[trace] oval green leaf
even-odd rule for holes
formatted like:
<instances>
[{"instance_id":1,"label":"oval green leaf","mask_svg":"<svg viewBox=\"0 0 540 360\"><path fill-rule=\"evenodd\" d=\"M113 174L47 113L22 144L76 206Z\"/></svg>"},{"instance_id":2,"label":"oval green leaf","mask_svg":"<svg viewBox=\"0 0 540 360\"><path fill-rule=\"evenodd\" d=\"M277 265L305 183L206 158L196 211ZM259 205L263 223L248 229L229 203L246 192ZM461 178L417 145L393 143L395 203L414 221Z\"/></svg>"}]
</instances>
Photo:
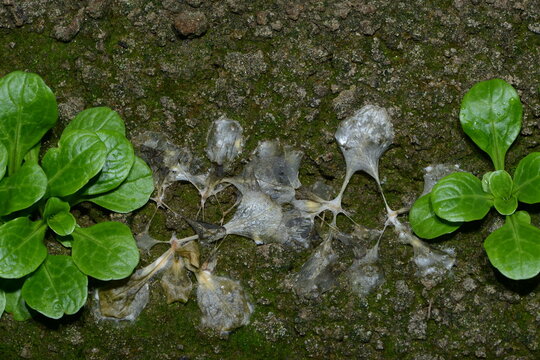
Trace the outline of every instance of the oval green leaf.
<instances>
[{"instance_id":1,"label":"oval green leaf","mask_svg":"<svg viewBox=\"0 0 540 360\"><path fill-rule=\"evenodd\" d=\"M109 130L117 132L125 136L125 125L118 113L107 107L94 107L96 108L91 108L81 111L67 126L64 131L64 133L74 130L85 130L92 131Z\"/></svg>"},{"instance_id":2,"label":"oval green leaf","mask_svg":"<svg viewBox=\"0 0 540 360\"><path fill-rule=\"evenodd\" d=\"M47 219L47 223L50 228L57 234L61 236L66 236L71 234L74 230L76 226L76 220L71 213L66 211L62 211L53 215Z\"/></svg>"},{"instance_id":3,"label":"oval green leaf","mask_svg":"<svg viewBox=\"0 0 540 360\"><path fill-rule=\"evenodd\" d=\"M528 204L532 204L540 202L540 152L533 152L521 160L518 165L514 175L514 192L520 201Z\"/></svg>"},{"instance_id":4,"label":"oval green leaf","mask_svg":"<svg viewBox=\"0 0 540 360\"><path fill-rule=\"evenodd\" d=\"M28 274L35 270L43 261L47 255L47 250L43 242L47 227L42 221L33 222L24 216L10 221L0 226L0 277L7 278L19 278Z\"/></svg>"},{"instance_id":5,"label":"oval green leaf","mask_svg":"<svg viewBox=\"0 0 540 360\"><path fill-rule=\"evenodd\" d=\"M25 163L16 173L3 179L0 182L0 215L6 215L16 211L24 209L34 204L44 196L47 188L47 178L43 170L39 165L32 163Z\"/></svg>"},{"instance_id":6,"label":"oval green leaf","mask_svg":"<svg viewBox=\"0 0 540 360\"><path fill-rule=\"evenodd\" d=\"M134 163L126 180L117 188L104 194L93 197L89 197L85 199L112 211L123 213L131 212L141 207L146 204L154 189L154 184L151 170L145 162L140 157L135 157Z\"/></svg>"},{"instance_id":7,"label":"oval green leaf","mask_svg":"<svg viewBox=\"0 0 540 360\"><path fill-rule=\"evenodd\" d=\"M37 74L15 71L0 79L0 142L4 144L8 152L8 173L11 175L18 171L27 152L38 143L45 133L56 124L58 114L55 96L51 90Z\"/></svg>"},{"instance_id":8,"label":"oval green leaf","mask_svg":"<svg viewBox=\"0 0 540 360\"><path fill-rule=\"evenodd\" d=\"M70 204L60 199L55 197L50 197L47 201L44 208L43 213L44 218L48 218L60 212L69 212L70 210Z\"/></svg>"},{"instance_id":9,"label":"oval green leaf","mask_svg":"<svg viewBox=\"0 0 540 360\"><path fill-rule=\"evenodd\" d=\"M525 222L519 212L508 217L505 224L500 228L496 230L487 237L484 243L484 247L491 262L502 274L511 279L517 280L528 279L537 275L540 271L540 229L537 228Z\"/></svg>"},{"instance_id":10,"label":"oval green leaf","mask_svg":"<svg viewBox=\"0 0 540 360\"><path fill-rule=\"evenodd\" d=\"M481 181L470 173L461 172L448 175L439 181L434 187L431 194L431 201L433 209L437 216L448 221L455 222L471 221L482 219L489 211L493 204L493 200L491 196L483 191Z\"/></svg>"},{"instance_id":11,"label":"oval green leaf","mask_svg":"<svg viewBox=\"0 0 540 360\"><path fill-rule=\"evenodd\" d=\"M88 279L77 267L69 256L61 255L49 255L45 261L25 282L22 289L22 295L28 306L50 318L58 319L65 314L74 314L86 303Z\"/></svg>"},{"instance_id":12,"label":"oval green leaf","mask_svg":"<svg viewBox=\"0 0 540 360\"><path fill-rule=\"evenodd\" d=\"M465 95L462 101L460 115L460 121L464 131L477 145L491 157L496 170L503 170L505 154L518 135L521 127L522 107L518 94L511 85L500 79L493 79L475 84Z\"/></svg>"},{"instance_id":13,"label":"oval green leaf","mask_svg":"<svg viewBox=\"0 0 540 360\"><path fill-rule=\"evenodd\" d=\"M495 198L494 201L494 206L497 211L502 215L509 215L513 214L516 210L518 205L518 201L516 197L512 195L509 199Z\"/></svg>"},{"instance_id":14,"label":"oval green leaf","mask_svg":"<svg viewBox=\"0 0 540 360\"><path fill-rule=\"evenodd\" d=\"M57 234L61 236L65 236L70 235L73 231L76 225L76 220L70 212L70 205L66 202L59 199L60 198L52 197L47 200L47 202L44 207L43 216L46 221L48 226Z\"/></svg>"},{"instance_id":15,"label":"oval green leaf","mask_svg":"<svg viewBox=\"0 0 540 360\"><path fill-rule=\"evenodd\" d=\"M43 168L48 178L48 192L49 196L66 196L74 193L81 188L93 177L101 170L106 160L107 150L105 145L95 133L83 130L77 130L69 133L60 139L59 148L50 149L45 155L42 161Z\"/></svg>"},{"instance_id":16,"label":"oval green leaf","mask_svg":"<svg viewBox=\"0 0 540 360\"><path fill-rule=\"evenodd\" d=\"M73 239L72 244L72 253L73 259L81 271L86 274L100 280L106 280L121 279L130 275L139 261L139 253L134 239L129 228L124 224L117 222L105 222L86 228L76 228L72 235Z\"/></svg>"},{"instance_id":17,"label":"oval green leaf","mask_svg":"<svg viewBox=\"0 0 540 360\"><path fill-rule=\"evenodd\" d=\"M499 170L492 172L489 178L489 185L490 193L496 198L504 199L508 199L511 197L513 188L513 182L511 177L506 171L502 170Z\"/></svg>"},{"instance_id":18,"label":"oval green leaf","mask_svg":"<svg viewBox=\"0 0 540 360\"><path fill-rule=\"evenodd\" d=\"M8 158L8 153L6 148L1 142L0 144L0 181L4 176L7 168Z\"/></svg>"},{"instance_id":19,"label":"oval green leaf","mask_svg":"<svg viewBox=\"0 0 540 360\"><path fill-rule=\"evenodd\" d=\"M431 204L431 194L427 194L416 200L409 213L409 221L413 230L419 237L427 239L432 239L445 234L451 233L456 230L461 226L462 222L450 222L438 217L435 213Z\"/></svg>"},{"instance_id":20,"label":"oval green leaf","mask_svg":"<svg viewBox=\"0 0 540 360\"><path fill-rule=\"evenodd\" d=\"M94 195L103 193L111 190L119 186L128 176L135 159L133 147L129 141L120 133L113 131L104 130L96 133L107 148L107 157L103 168L97 177L91 181L87 187L82 190L82 195Z\"/></svg>"},{"instance_id":21,"label":"oval green leaf","mask_svg":"<svg viewBox=\"0 0 540 360\"><path fill-rule=\"evenodd\" d=\"M5 294L5 298L6 302L5 307L5 312L12 314L12 317L17 321L24 321L30 319L31 315L21 294L21 290L24 280L25 279L0 279L0 288Z\"/></svg>"}]
</instances>

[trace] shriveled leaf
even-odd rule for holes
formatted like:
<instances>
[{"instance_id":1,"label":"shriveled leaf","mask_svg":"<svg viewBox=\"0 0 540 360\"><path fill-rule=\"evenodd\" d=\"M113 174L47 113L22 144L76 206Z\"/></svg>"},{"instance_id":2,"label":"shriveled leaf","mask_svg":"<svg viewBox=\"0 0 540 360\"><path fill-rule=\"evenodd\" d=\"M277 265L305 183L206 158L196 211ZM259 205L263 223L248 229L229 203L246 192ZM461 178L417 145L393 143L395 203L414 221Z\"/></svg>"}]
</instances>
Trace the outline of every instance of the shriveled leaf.
<instances>
[{"instance_id":1,"label":"shriveled leaf","mask_svg":"<svg viewBox=\"0 0 540 360\"><path fill-rule=\"evenodd\" d=\"M17 172L10 176L6 177L0 181L0 215L6 215L16 211L24 209L34 204L44 196L47 188L47 178L43 170L39 165L30 163L25 163Z\"/></svg>"},{"instance_id":2,"label":"shriveled leaf","mask_svg":"<svg viewBox=\"0 0 540 360\"><path fill-rule=\"evenodd\" d=\"M6 172L8 161L8 153L6 148L0 141L0 180L3 178Z\"/></svg>"},{"instance_id":3,"label":"shriveled leaf","mask_svg":"<svg viewBox=\"0 0 540 360\"><path fill-rule=\"evenodd\" d=\"M107 157L103 168L96 178L91 181L88 186L83 189L82 195L93 195L103 193L118 187L128 176L133 165L135 158L133 147L129 141L121 134L117 132L108 130L102 130L95 133L105 145L107 149Z\"/></svg>"},{"instance_id":4,"label":"shriveled leaf","mask_svg":"<svg viewBox=\"0 0 540 360\"><path fill-rule=\"evenodd\" d=\"M261 191L268 195L279 204L291 202L295 197L295 189L299 188L301 184L298 178L300 163L303 156L303 152L292 149L290 146L283 146L277 141L265 141L259 143L252 159L245 168L243 177L254 177Z\"/></svg>"},{"instance_id":5,"label":"shriveled leaf","mask_svg":"<svg viewBox=\"0 0 540 360\"><path fill-rule=\"evenodd\" d=\"M449 175L444 178L435 185L431 194L431 204L436 215L445 220L453 222L470 221L482 219L489 211L493 204L493 197L482 190L482 182L472 174L463 172Z\"/></svg>"},{"instance_id":6,"label":"shriveled leaf","mask_svg":"<svg viewBox=\"0 0 540 360\"><path fill-rule=\"evenodd\" d=\"M241 151L243 147L244 141L242 134L243 130L239 122L223 116L213 122L207 136L207 146L205 150L209 160L219 165L225 165L233 160Z\"/></svg>"},{"instance_id":7,"label":"shriveled leaf","mask_svg":"<svg viewBox=\"0 0 540 360\"><path fill-rule=\"evenodd\" d=\"M532 152L520 161L514 175L514 192L517 196L519 201L529 204L532 204L540 202L540 152Z\"/></svg>"},{"instance_id":8,"label":"shriveled leaf","mask_svg":"<svg viewBox=\"0 0 540 360\"><path fill-rule=\"evenodd\" d=\"M119 187L109 192L95 196L83 198L98 205L115 212L125 213L133 211L141 207L147 203L154 189L154 185L152 177L152 171L141 158L136 157L128 176Z\"/></svg>"},{"instance_id":9,"label":"shriveled leaf","mask_svg":"<svg viewBox=\"0 0 540 360\"><path fill-rule=\"evenodd\" d=\"M75 118L71 121L65 129L64 134L73 130L83 130L94 131L109 130L117 132L125 136L125 125L118 113L107 107L96 107L92 108L86 109L77 114Z\"/></svg>"},{"instance_id":10,"label":"shriveled leaf","mask_svg":"<svg viewBox=\"0 0 540 360\"><path fill-rule=\"evenodd\" d=\"M316 298L336 285L337 281L337 276L333 269L338 257L332 246L332 238L328 237L318 246L310 257L303 265L299 271L295 276L294 287L295 292L300 296L312 298Z\"/></svg>"},{"instance_id":11,"label":"shriveled leaf","mask_svg":"<svg viewBox=\"0 0 540 360\"><path fill-rule=\"evenodd\" d=\"M347 273L351 290L360 297L365 297L383 284L384 280L384 273L379 262L378 247L378 242L375 246L367 250L363 256L357 256L353 262Z\"/></svg>"},{"instance_id":12,"label":"shriveled leaf","mask_svg":"<svg viewBox=\"0 0 540 360\"><path fill-rule=\"evenodd\" d=\"M26 153L36 145L47 131L54 126L57 120L58 113L56 99L52 91L37 74L15 71L5 76L0 79L0 142L6 147L8 154L8 172L11 176L18 170Z\"/></svg>"},{"instance_id":13,"label":"shriveled leaf","mask_svg":"<svg viewBox=\"0 0 540 360\"><path fill-rule=\"evenodd\" d=\"M413 247L414 253L413 261L418 266L417 275L424 277L428 276L435 277L440 277L450 270L456 261L455 254L453 249L437 249L414 237L411 239L410 243Z\"/></svg>"},{"instance_id":14,"label":"shriveled leaf","mask_svg":"<svg viewBox=\"0 0 540 360\"><path fill-rule=\"evenodd\" d=\"M232 219L227 223L224 226L228 234L232 234L246 237L255 241L255 243L260 244L271 242L275 242L284 243L287 239L282 232L282 224L283 212L281 206L274 201L267 195L261 192L242 188L242 199Z\"/></svg>"},{"instance_id":15,"label":"shriveled leaf","mask_svg":"<svg viewBox=\"0 0 540 360\"><path fill-rule=\"evenodd\" d=\"M0 289L4 292L5 296L5 312L12 315L14 320L19 321L24 321L29 319L32 317L22 296L21 291L24 281L24 279L0 279Z\"/></svg>"},{"instance_id":16,"label":"shriveled leaf","mask_svg":"<svg viewBox=\"0 0 540 360\"><path fill-rule=\"evenodd\" d=\"M200 251L198 243L194 241L190 241L177 247L175 251L186 260L191 268L200 268Z\"/></svg>"},{"instance_id":17,"label":"shriveled leaf","mask_svg":"<svg viewBox=\"0 0 540 360\"><path fill-rule=\"evenodd\" d=\"M350 117L341 122L336 132L335 137L345 157L348 172L353 173L357 171L365 171L378 181L379 177L378 167L379 159L386 149L391 145L394 135L393 127L389 115L385 109L381 107L373 105L366 105L355 113Z\"/></svg>"},{"instance_id":18,"label":"shriveled leaf","mask_svg":"<svg viewBox=\"0 0 540 360\"><path fill-rule=\"evenodd\" d=\"M41 221L32 222L27 217L21 217L10 221L0 226L0 277L12 279L13 278L19 278L28 274L35 270L45 259L47 255L47 249L43 242L47 226Z\"/></svg>"},{"instance_id":19,"label":"shriveled leaf","mask_svg":"<svg viewBox=\"0 0 540 360\"><path fill-rule=\"evenodd\" d=\"M129 228L124 224L117 222L105 222L86 228L76 228L73 233L72 252L73 260L82 272L97 279L102 280L122 279L130 275L133 271L139 260L139 253L134 239Z\"/></svg>"},{"instance_id":20,"label":"shriveled leaf","mask_svg":"<svg viewBox=\"0 0 540 360\"><path fill-rule=\"evenodd\" d=\"M75 265L70 256L60 255L49 255L45 261L25 282L22 289L22 295L28 306L50 318L57 319L61 318L65 314L74 314L86 303L88 279Z\"/></svg>"},{"instance_id":21,"label":"shriveled leaf","mask_svg":"<svg viewBox=\"0 0 540 360\"><path fill-rule=\"evenodd\" d=\"M48 194L51 196L63 197L74 193L81 188L93 177L101 170L106 160L107 150L105 145L95 133L84 130L74 130L63 136L59 142L59 147L48 150L42 161L43 168L48 178Z\"/></svg>"},{"instance_id":22,"label":"shriveled leaf","mask_svg":"<svg viewBox=\"0 0 540 360\"><path fill-rule=\"evenodd\" d=\"M431 204L431 193L429 193L416 200L409 213L409 221L413 230L419 237L427 239L432 239L445 234L451 233L456 230L461 226L462 222L451 222L441 218L436 215Z\"/></svg>"},{"instance_id":23,"label":"shriveled leaf","mask_svg":"<svg viewBox=\"0 0 540 360\"><path fill-rule=\"evenodd\" d=\"M253 306L250 302L247 295L241 285L235 281L225 277L216 276L205 270L197 274L197 279L199 284L197 290L197 302L202 314L201 324L205 327L207 327L222 333L227 333L237 328L248 324L251 315L253 311Z\"/></svg>"},{"instance_id":24,"label":"shriveled leaf","mask_svg":"<svg viewBox=\"0 0 540 360\"><path fill-rule=\"evenodd\" d=\"M464 131L481 149L488 153L492 160L496 170L503 170L505 154L518 135L521 128L522 106L518 94L512 86L500 78L476 83L465 95L462 101L460 115L460 121Z\"/></svg>"},{"instance_id":25,"label":"shriveled leaf","mask_svg":"<svg viewBox=\"0 0 540 360\"><path fill-rule=\"evenodd\" d=\"M191 293L193 286L192 282L185 268L184 263L181 257L175 257L168 268L163 273L160 283L165 293L168 304L178 301L184 303L188 301L190 293Z\"/></svg>"},{"instance_id":26,"label":"shriveled leaf","mask_svg":"<svg viewBox=\"0 0 540 360\"><path fill-rule=\"evenodd\" d=\"M521 211L507 217L504 225L490 234L486 239L484 243L484 247L491 262L502 274L509 278L516 280L528 279L537 275L540 271L540 230L530 224L530 217L525 213Z\"/></svg>"},{"instance_id":27,"label":"shriveled leaf","mask_svg":"<svg viewBox=\"0 0 540 360\"><path fill-rule=\"evenodd\" d=\"M138 270L126 281L119 283L111 284L106 288L99 289L96 293L96 298L99 303L97 314L99 318L103 318L123 320L135 320L147 304L149 297L149 289L148 282L157 275L170 266L174 253L170 250L163 254L152 263L143 268Z\"/></svg>"}]
</instances>

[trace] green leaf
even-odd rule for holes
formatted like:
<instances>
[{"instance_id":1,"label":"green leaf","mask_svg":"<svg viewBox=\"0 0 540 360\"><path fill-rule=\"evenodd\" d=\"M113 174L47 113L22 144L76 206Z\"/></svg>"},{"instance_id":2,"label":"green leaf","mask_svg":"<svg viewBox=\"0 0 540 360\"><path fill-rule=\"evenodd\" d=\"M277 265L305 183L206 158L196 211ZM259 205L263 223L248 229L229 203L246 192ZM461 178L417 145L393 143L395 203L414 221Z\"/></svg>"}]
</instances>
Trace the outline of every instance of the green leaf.
<instances>
[{"instance_id":1,"label":"green leaf","mask_svg":"<svg viewBox=\"0 0 540 360\"><path fill-rule=\"evenodd\" d=\"M42 221L33 222L24 216L10 221L0 226L0 277L7 278L19 278L32 272L41 264L47 255L47 250L43 242L47 226Z\"/></svg>"},{"instance_id":2,"label":"green leaf","mask_svg":"<svg viewBox=\"0 0 540 360\"><path fill-rule=\"evenodd\" d=\"M37 74L15 71L0 79L0 142L4 144L8 152L8 173L11 175L18 171L24 157L29 150L36 145L47 131L54 126L57 120L57 104L54 94Z\"/></svg>"},{"instance_id":3,"label":"green leaf","mask_svg":"<svg viewBox=\"0 0 540 360\"><path fill-rule=\"evenodd\" d=\"M448 221L454 222L478 220L483 218L489 211L493 204L493 200L491 196L483 191L481 181L470 173L460 172L448 175L439 181L434 187L431 194L431 202L436 215Z\"/></svg>"},{"instance_id":4,"label":"green leaf","mask_svg":"<svg viewBox=\"0 0 540 360\"><path fill-rule=\"evenodd\" d=\"M24 162L27 163L38 164L39 160L39 155L41 147L41 143L38 143L28 151L24 157Z\"/></svg>"},{"instance_id":5,"label":"green leaf","mask_svg":"<svg viewBox=\"0 0 540 360\"><path fill-rule=\"evenodd\" d=\"M12 314L13 318L17 321L24 321L30 319L31 315L21 294L21 290L24 280L22 279L0 279L0 288L5 294L6 305L5 306L5 312Z\"/></svg>"},{"instance_id":6,"label":"green leaf","mask_svg":"<svg viewBox=\"0 0 540 360\"><path fill-rule=\"evenodd\" d=\"M83 189L82 195L94 195L106 192L119 186L127 177L133 165L135 157L133 147L129 141L120 133L112 131L103 130L96 133L107 148L107 158L102 170L94 181L93 179L87 188Z\"/></svg>"},{"instance_id":7,"label":"green leaf","mask_svg":"<svg viewBox=\"0 0 540 360\"><path fill-rule=\"evenodd\" d=\"M24 209L34 204L44 196L47 188L47 178L43 170L39 165L30 163L25 163L17 172L10 176L5 178L0 181L0 215L6 215L16 211Z\"/></svg>"},{"instance_id":8,"label":"green leaf","mask_svg":"<svg viewBox=\"0 0 540 360\"><path fill-rule=\"evenodd\" d=\"M63 255L49 255L45 261L25 282L22 289L22 295L28 305L35 310L53 319L58 319L65 314L74 314L86 303L88 279L75 265L71 257Z\"/></svg>"},{"instance_id":9,"label":"green leaf","mask_svg":"<svg viewBox=\"0 0 540 360\"><path fill-rule=\"evenodd\" d=\"M511 197L507 199L497 198L494 199L494 206L497 211L502 215L509 215L513 214L516 210L518 205L518 201L516 196L512 196Z\"/></svg>"},{"instance_id":10,"label":"green leaf","mask_svg":"<svg viewBox=\"0 0 540 360\"><path fill-rule=\"evenodd\" d=\"M141 158L135 157L134 163L126 180L116 189L107 193L93 197L82 199L92 202L109 210L121 213L126 213L137 209L146 204L154 189L154 184L151 170Z\"/></svg>"},{"instance_id":11,"label":"green leaf","mask_svg":"<svg viewBox=\"0 0 540 360\"><path fill-rule=\"evenodd\" d=\"M456 230L461 226L461 222L450 222L438 217L435 213L431 204L431 194L427 194L416 200L409 213L409 221L413 230L419 237L427 239L432 239L452 232Z\"/></svg>"},{"instance_id":12,"label":"green leaf","mask_svg":"<svg viewBox=\"0 0 540 360\"><path fill-rule=\"evenodd\" d=\"M0 141L0 181L4 176L7 168L8 158L8 153L6 148Z\"/></svg>"},{"instance_id":13,"label":"green leaf","mask_svg":"<svg viewBox=\"0 0 540 360\"><path fill-rule=\"evenodd\" d=\"M50 197L44 207L43 216L46 221L48 226L57 234L61 236L66 236L72 233L76 225L76 220L70 212L70 207L68 203L59 199L55 197Z\"/></svg>"},{"instance_id":14,"label":"green leaf","mask_svg":"<svg viewBox=\"0 0 540 360\"><path fill-rule=\"evenodd\" d=\"M489 178L489 185L490 193L496 198L504 199L508 199L511 197L513 188L513 182L511 177L506 171L502 170L499 170L492 172Z\"/></svg>"},{"instance_id":15,"label":"green leaf","mask_svg":"<svg viewBox=\"0 0 540 360\"><path fill-rule=\"evenodd\" d=\"M82 272L97 279L102 280L122 279L130 275L139 261L139 253L134 239L129 228L124 224L117 222L105 222L86 228L76 228L72 235L73 239L72 244L72 252L73 260Z\"/></svg>"},{"instance_id":16,"label":"green leaf","mask_svg":"<svg viewBox=\"0 0 540 360\"><path fill-rule=\"evenodd\" d=\"M45 155L42 162L42 166L49 180L48 185L48 192L49 196L66 196L74 193L81 188L94 176L101 170L106 160L107 150L105 145L96 134L83 130L77 130L69 133L61 138L59 144L59 148L50 149Z\"/></svg>"},{"instance_id":17,"label":"green leaf","mask_svg":"<svg viewBox=\"0 0 540 360\"><path fill-rule=\"evenodd\" d=\"M69 212L70 210L70 204L60 199L55 197L52 197L47 200L43 212L43 216L44 218L48 218L60 212Z\"/></svg>"},{"instance_id":18,"label":"green leaf","mask_svg":"<svg viewBox=\"0 0 540 360\"><path fill-rule=\"evenodd\" d=\"M76 226L76 220L73 215L69 212L60 212L48 218L47 221L48 226L57 234L61 236L66 236L71 234L74 230Z\"/></svg>"},{"instance_id":19,"label":"green leaf","mask_svg":"<svg viewBox=\"0 0 540 360\"><path fill-rule=\"evenodd\" d=\"M491 262L502 274L511 279L518 280L531 278L537 275L540 271L540 229L533 226L527 221L528 215L523 215L521 211L513 215L507 217L504 225L489 235L484 242L484 247Z\"/></svg>"},{"instance_id":20,"label":"green leaf","mask_svg":"<svg viewBox=\"0 0 540 360\"><path fill-rule=\"evenodd\" d=\"M461 104L460 121L464 131L481 149L488 153L492 160L496 170L504 170L504 159L507 151L518 135L521 127L522 107L518 94L512 86L500 79L493 79L475 84L465 95Z\"/></svg>"},{"instance_id":21,"label":"green leaf","mask_svg":"<svg viewBox=\"0 0 540 360\"><path fill-rule=\"evenodd\" d=\"M64 133L74 130L87 130L92 131L109 130L117 132L125 136L125 125L118 113L107 107L95 107L80 112L68 125L65 129Z\"/></svg>"},{"instance_id":22,"label":"green leaf","mask_svg":"<svg viewBox=\"0 0 540 360\"><path fill-rule=\"evenodd\" d=\"M521 160L518 165L514 175L514 192L517 196L519 201L529 204L532 204L540 202L540 152L533 152Z\"/></svg>"},{"instance_id":23,"label":"green leaf","mask_svg":"<svg viewBox=\"0 0 540 360\"><path fill-rule=\"evenodd\" d=\"M0 291L0 318L1 318L3 313L5 309L6 303L6 297L5 293L1 288Z\"/></svg>"}]
</instances>

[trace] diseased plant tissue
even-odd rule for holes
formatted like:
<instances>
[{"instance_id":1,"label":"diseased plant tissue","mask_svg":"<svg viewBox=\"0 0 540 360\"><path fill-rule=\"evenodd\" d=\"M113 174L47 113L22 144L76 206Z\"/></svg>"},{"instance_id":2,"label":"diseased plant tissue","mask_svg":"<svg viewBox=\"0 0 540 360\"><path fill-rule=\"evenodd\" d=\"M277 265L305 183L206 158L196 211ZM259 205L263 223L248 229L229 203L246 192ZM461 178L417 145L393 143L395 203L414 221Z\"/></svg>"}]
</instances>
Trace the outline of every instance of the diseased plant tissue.
<instances>
[{"instance_id":1,"label":"diseased plant tissue","mask_svg":"<svg viewBox=\"0 0 540 360\"><path fill-rule=\"evenodd\" d=\"M100 289L95 295L99 302L97 312L98 318L134 319L148 302L148 282L159 275L168 301L186 302L192 287L192 279L197 281L197 301L203 315L201 325L224 334L248 323L254 306L238 281L215 274L218 256L213 250L209 259L200 263L199 246L210 246L232 234L252 239L256 244L277 243L296 251L303 251L315 247L310 257L294 276L292 287L298 296L314 298L337 285L339 255L335 248L338 243L351 251L356 258L345 275L352 291L364 298L383 283L384 275L379 259L379 245L386 226L392 226L401 241L414 247L414 261L418 266L418 274L422 276L440 276L453 266L454 260L453 251L433 249L412 234L407 224L400 221L397 216L406 210L393 211L384 198L379 177L379 159L392 143L394 132L387 109L368 104L340 124L336 133L336 139L345 157L346 175L340 190L336 195L324 183L318 182L300 198L298 190L301 186L298 175L303 153L277 140L260 142L242 171L237 175L229 173L244 143L242 128L238 122L222 117L215 121L208 132L206 154L212 165L209 169L203 166L204 161L186 149L175 145L162 134L151 132L142 133L135 141L148 156L147 160L154 169L157 195L153 198L158 207L177 214L165 202L167 190L175 180L192 184L201 196L199 219L185 219L195 231L194 235L180 239L173 235L169 242L169 248L155 261L134 274L129 281L118 287ZM375 179L383 196L387 218L384 229L378 230L369 229L354 222L350 213L342 207L342 198L352 175L358 171L364 171ZM223 215L224 223L214 224L204 222L204 208L206 200L233 186L237 195L232 216ZM137 236L139 246L146 251L161 242L150 237L148 224L145 230ZM355 224L352 234L339 231L336 219L341 213ZM325 212L332 216L329 223L322 220Z\"/></svg>"}]
</instances>

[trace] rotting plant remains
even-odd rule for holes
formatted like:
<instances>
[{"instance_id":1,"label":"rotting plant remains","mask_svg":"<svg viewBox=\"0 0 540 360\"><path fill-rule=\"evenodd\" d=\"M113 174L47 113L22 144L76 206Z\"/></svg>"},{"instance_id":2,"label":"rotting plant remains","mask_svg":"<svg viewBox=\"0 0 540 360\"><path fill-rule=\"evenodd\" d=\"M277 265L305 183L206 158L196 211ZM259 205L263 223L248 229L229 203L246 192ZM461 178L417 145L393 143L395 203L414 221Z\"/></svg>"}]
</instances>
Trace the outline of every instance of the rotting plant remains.
<instances>
[{"instance_id":1,"label":"rotting plant remains","mask_svg":"<svg viewBox=\"0 0 540 360\"><path fill-rule=\"evenodd\" d=\"M87 302L88 276L101 280L121 279L131 275L139 260L139 252L129 227L119 222L105 222L81 228L71 212L72 207L81 202L89 201L109 210L126 214L144 205L154 190L151 170L141 158L135 156L132 144L126 139L124 123L117 113L105 107L87 109L79 113L64 130L56 147L47 150L40 162L40 139L56 124L58 111L55 96L38 75L17 71L0 78L0 317L5 309L17 320L25 320L31 317L28 307L56 320L66 314L74 314ZM57 240L62 246L53 245L52 241L44 242L49 235Z\"/></svg>"},{"instance_id":2,"label":"rotting plant remains","mask_svg":"<svg viewBox=\"0 0 540 360\"><path fill-rule=\"evenodd\" d=\"M534 152L526 156L519 162L513 177L504 170L505 155L521 130L522 107L518 94L512 86L500 79L493 79L475 84L464 96L461 107L460 120L463 130L475 143L481 149L489 155L496 171L486 173L481 180L468 172L457 172L444 177L433 187L432 191L419 198L412 207L410 214L410 221L415 233L421 237L431 239L457 230L463 222L479 220L485 217L493 206L500 215L506 216L505 224L490 234L484 242L484 247L491 262L504 276L515 280L528 279L536 276L540 271L540 229L532 225L530 215L525 211L517 211L518 203L535 204L540 202L540 152Z\"/></svg>"},{"instance_id":3,"label":"rotting plant remains","mask_svg":"<svg viewBox=\"0 0 540 360\"><path fill-rule=\"evenodd\" d=\"M248 296L237 281L214 274L217 263L216 251L212 251L208 261L201 262L199 246L208 246L230 235L238 235L252 239L257 244L278 243L297 252L316 246L311 256L295 275L292 286L299 297L316 297L336 285L336 276L331 270L340 256L334 249L336 241L351 249L356 258L347 273L351 289L363 298L383 283L384 277L379 261L379 243L384 231L368 229L355 223L350 212L342 208L342 198L352 176L358 171L364 171L376 180L384 202L388 218L383 227L393 226L401 242L412 245L419 276L442 277L455 262L453 251L434 249L413 235L407 224L401 222L398 217L406 209L392 210L386 202L379 177L378 160L392 143L394 133L388 112L383 108L368 104L340 124L335 135L346 161L346 175L340 191L333 197L330 188L318 181L300 200L298 173L303 153L275 140L260 142L240 174L230 174L235 159L242 149L244 141L242 128L237 121L222 117L213 123L207 137L206 155L213 165L208 169L201 165L205 162L187 149L173 144L161 133L145 132L134 140L154 170L157 192L154 198L156 209L145 230L136 237L140 249L148 250L159 244L168 243L168 249L152 263L139 270L126 282L120 286L104 287L95 292L95 313L98 319L133 320L138 316L148 301L149 281L159 275L168 302L187 302L193 287L191 272L197 281L197 301L203 315L201 325L223 334L248 323L253 307ZM233 207L223 212L223 218L217 225L187 218L165 203L167 189L176 181L191 183L197 190L201 198L198 218L204 214L205 201L211 197L218 197L223 190L233 186L236 193L236 201ZM149 233L150 224L159 207L187 221L195 231L194 235L179 239L174 233L169 241L157 241ZM352 220L355 230L350 234L339 231L336 219L341 214ZM327 212L333 215L329 224L322 219ZM226 214L234 209L235 213L226 221Z\"/></svg>"}]
</instances>

